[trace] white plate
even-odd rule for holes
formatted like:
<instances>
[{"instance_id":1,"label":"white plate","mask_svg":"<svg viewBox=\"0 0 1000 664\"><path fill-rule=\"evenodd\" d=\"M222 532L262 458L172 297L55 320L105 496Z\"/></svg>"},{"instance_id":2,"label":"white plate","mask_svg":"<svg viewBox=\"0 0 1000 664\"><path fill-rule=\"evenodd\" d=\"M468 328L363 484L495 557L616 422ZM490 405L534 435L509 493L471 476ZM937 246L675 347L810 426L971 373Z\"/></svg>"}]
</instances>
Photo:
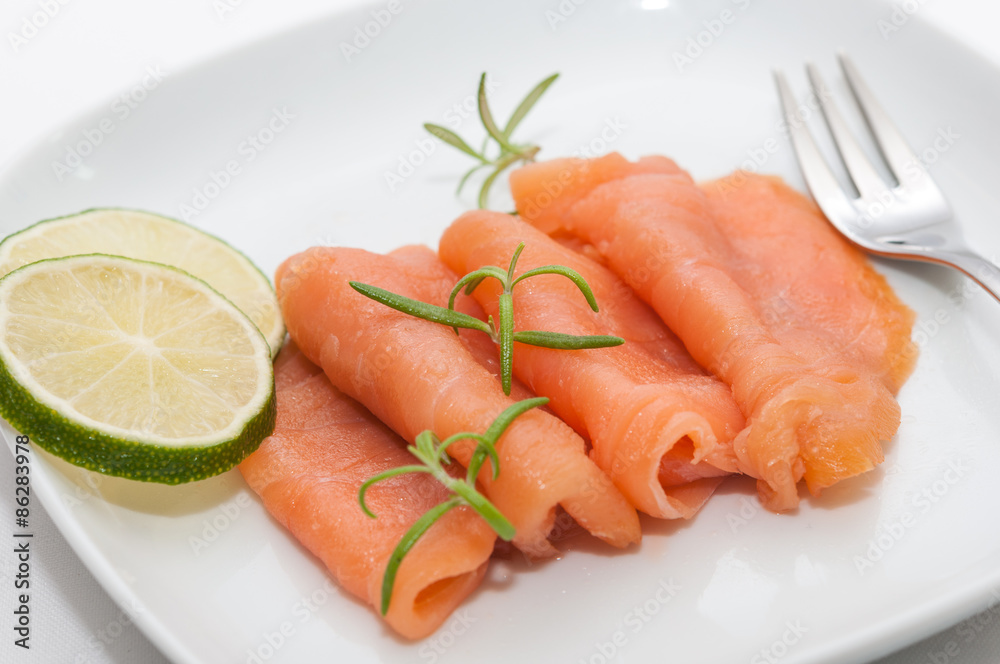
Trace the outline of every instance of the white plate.
<instances>
[{"instance_id":1,"label":"white plate","mask_svg":"<svg viewBox=\"0 0 1000 664\"><path fill-rule=\"evenodd\" d=\"M270 272L289 254L318 243L358 245L382 251L410 241L434 243L442 228L470 202L453 197L454 183L469 160L428 140L420 125L468 115L459 132L478 136L470 105L478 74L487 69L496 80L495 110L503 118L529 87L554 70L563 75L518 132L544 144L543 157L614 148L630 157L665 152L703 179L723 173L751 158L802 186L779 122L770 68L785 67L802 92L801 62L812 58L832 74L833 52L848 50L951 197L974 246L994 258L1000 253L997 191L985 184L999 180L998 73L915 18L882 38L892 8L864 3L639 0L631 3L475 3L445 0L351 11L160 81L128 110L107 104L27 153L0 176L0 234L42 219L100 205L140 207L179 217L201 194L211 201L191 222L232 242ZM32 472L33 489L85 564L166 655L179 662L426 661L685 661L855 662L883 654L986 607L1000 585L1000 532L989 516L1000 510L992 469L1000 468L998 395L1000 310L978 290L959 299L964 280L937 268L879 263L903 298L919 311L920 365L900 396L905 420L882 468L806 502L796 515L777 516L760 511L745 480L726 486L691 523L646 523L643 546L619 554L580 539L569 541L563 559L531 567L516 561L495 561L484 584L433 638L412 645L393 637L370 611L328 584L324 569L271 520L236 472L183 488L137 485L84 473L40 453ZM347 62L341 45L367 30L377 34ZM54 171L72 150L89 153L61 181ZM408 161L416 167L392 192L385 177ZM689 48L699 56L679 70L674 55ZM428 158L418 150L437 145Z\"/></svg>"}]
</instances>

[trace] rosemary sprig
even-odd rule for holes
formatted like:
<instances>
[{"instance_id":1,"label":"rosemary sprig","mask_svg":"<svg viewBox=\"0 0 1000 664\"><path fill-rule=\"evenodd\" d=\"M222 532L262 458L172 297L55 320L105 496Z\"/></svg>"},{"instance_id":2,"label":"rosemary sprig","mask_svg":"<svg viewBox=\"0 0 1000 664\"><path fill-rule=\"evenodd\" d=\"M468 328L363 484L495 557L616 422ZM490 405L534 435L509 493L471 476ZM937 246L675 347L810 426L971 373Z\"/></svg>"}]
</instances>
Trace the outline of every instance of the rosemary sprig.
<instances>
[{"instance_id":1,"label":"rosemary sprig","mask_svg":"<svg viewBox=\"0 0 1000 664\"><path fill-rule=\"evenodd\" d=\"M380 612L385 615L389 609L396 575L403 559L416 543L436 521L453 508L462 505L467 505L477 512L503 540L510 541L515 535L514 527L493 504L474 487L480 470L487 459L491 462L493 480L499 476L500 468L496 445L497 441L515 419L526 411L549 402L547 398L540 397L520 401L511 405L498 416L484 434L461 432L440 441L431 430L425 430L416 437L415 444L407 448L423 464L398 467L373 476L361 485L358 497L361 508L368 517L377 518L367 505L365 499L366 491L377 482L406 473L418 472L432 474L453 496L432 508L418 519L403 536L391 555L383 577ZM461 440L473 440L477 442L464 479L454 478L442 466L452 463L446 448Z\"/></svg>"},{"instance_id":2,"label":"rosemary sprig","mask_svg":"<svg viewBox=\"0 0 1000 664\"><path fill-rule=\"evenodd\" d=\"M555 274L567 277L579 288L594 312L600 311L591 289L582 275L569 267L558 265L546 265L525 272L515 278L514 274L517 261L525 245L521 242L514 252L507 270L494 266L485 266L467 274L458 281L450 295L448 308L414 300L371 285L350 281L350 286L363 295L399 311L424 319L452 327L457 334L458 328L473 329L486 333L500 347L501 383L505 394L510 395L512 379L513 342L541 347L566 350L590 349L622 345L625 339L610 335L588 335L582 336L543 331L513 331L514 322L512 293L514 286L525 279L544 274ZM455 297L462 289L468 295L487 278L494 278L501 282L503 289L499 297L497 322L490 315L487 322L454 310Z\"/></svg>"},{"instance_id":3,"label":"rosemary sprig","mask_svg":"<svg viewBox=\"0 0 1000 664\"><path fill-rule=\"evenodd\" d=\"M477 100L480 119L488 135L481 150L477 151L453 131L437 124L425 123L424 128L433 135L464 153L476 159L480 162L464 174L459 182L457 193L461 191L471 175L483 168L489 167L493 168L482 184L478 198L478 208L486 209L489 190L498 176L510 166L520 161L526 163L533 161L540 149L538 145L513 143L511 139L512 133L552 83L558 78L558 74L553 74L536 85L519 104L502 130L497 125L489 108L486 93L486 72L480 78ZM499 151L495 157L491 158L485 153L491 139L497 144Z\"/></svg>"}]
</instances>

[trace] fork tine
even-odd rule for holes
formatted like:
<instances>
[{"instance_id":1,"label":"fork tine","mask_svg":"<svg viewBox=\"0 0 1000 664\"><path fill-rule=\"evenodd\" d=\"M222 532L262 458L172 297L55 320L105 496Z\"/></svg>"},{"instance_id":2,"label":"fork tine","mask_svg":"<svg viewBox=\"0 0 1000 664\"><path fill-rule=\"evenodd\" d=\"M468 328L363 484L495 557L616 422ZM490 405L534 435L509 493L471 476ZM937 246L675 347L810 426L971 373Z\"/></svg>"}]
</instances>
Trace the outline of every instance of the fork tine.
<instances>
[{"instance_id":1,"label":"fork tine","mask_svg":"<svg viewBox=\"0 0 1000 664\"><path fill-rule=\"evenodd\" d=\"M827 164L797 109L797 104L784 75L781 71L775 70L774 75L785 120L796 156L807 185L818 205L829 219L849 219L857 217L851 202L844 193L839 183Z\"/></svg>"},{"instance_id":2,"label":"fork tine","mask_svg":"<svg viewBox=\"0 0 1000 664\"><path fill-rule=\"evenodd\" d=\"M840 52L838 59L852 93L881 152L897 181L901 184L937 189L923 165L912 150L868 87L849 58Z\"/></svg>"},{"instance_id":3,"label":"fork tine","mask_svg":"<svg viewBox=\"0 0 1000 664\"><path fill-rule=\"evenodd\" d=\"M826 122L842 160L859 194L862 199L874 199L887 190L887 186L859 145L844 120L833 100L830 92L816 67L809 62L807 69L814 93L817 97Z\"/></svg>"}]
</instances>

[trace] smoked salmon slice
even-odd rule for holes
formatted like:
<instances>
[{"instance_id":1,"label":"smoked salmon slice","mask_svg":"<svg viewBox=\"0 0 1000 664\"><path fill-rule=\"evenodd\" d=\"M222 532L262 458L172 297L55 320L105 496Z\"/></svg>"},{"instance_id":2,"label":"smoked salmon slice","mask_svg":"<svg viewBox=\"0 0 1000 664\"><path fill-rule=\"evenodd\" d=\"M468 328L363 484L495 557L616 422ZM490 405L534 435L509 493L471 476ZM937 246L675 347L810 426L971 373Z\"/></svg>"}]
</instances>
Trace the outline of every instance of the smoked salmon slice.
<instances>
[{"instance_id":1,"label":"smoked salmon slice","mask_svg":"<svg viewBox=\"0 0 1000 664\"><path fill-rule=\"evenodd\" d=\"M762 502L775 512L792 509L798 505L797 482L802 478L813 493L882 462L881 442L894 436L901 413L893 395L912 368L915 354L908 338L914 316L860 254L832 231L815 209L777 180L740 172L730 187L707 185L708 196L669 158L646 158L634 163L614 154L594 160L562 160L525 166L511 175L511 186L522 218L550 233L575 235L594 247L612 269L652 307L685 344L693 357L729 385L748 421L733 443L741 471L757 478Z\"/></svg>"},{"instance_id":2,"label":"smoked salmon slice","mask_svg":"<svg viewBox=\"0 0 1000 664\"><path fill-rule=\"evenodd\" d=\"M362 406L337 389L291 342L282 349L275 363L277 418L274 433L238 467L271 514L324 563L343 588L377 609L381 604L382 577L392 551L406 531L424 512L450 497L444 487L427 474L407 474L376 484L365 496L377 519L365 516L357 501L361 483L384 470L414 463L403 441ZM413 547L400 565L386 622L401 635L415 640L435 631L466 596L476 588L485 574L496 536L490 527L471 508L461 507L447 512Z\"/></svg>"},{"instance_id":3,"label":"smoked salmon slice","mask_svg":"<svg viewBox=\"0 0 1000 664\"><path fill-rule=\"evenodd\" d=\"M487 265L506 266L519 243L526 243L518 262L518 274L549 264L573 268L587 280L602 310L596 314L573 283L563 276L542 275L520 282L513 291L515 329L545 330L577 335L617 335L627 342L618 347L570 351L515 344L513 371L538 394L549 397L551 409L592 443L592 458L636 508L659 518L689 518L699 509L725 475L737 471L732 439L746 424L728 386L705 373L657 316L613 273L509 215L476 210L459 217L442 235L439 251L444 262L461 275ZM488 315L498 316L499 283L489 278L472 293Z\"/></svg>"},{"instance_id":4,"label":"smoked salmon slice","mask_svg":"<svg viewBox=\"0 0 1000 664\"><path fill-rule=\"evenodd\" d=\"M479 364L452 329L395 311L352 290L348 281L363 282L418 300L440 305L447 302L448 291L441 292L440 273L429 273L414 262L354 249L315 247L288 259L277 271L276 281L279 300L289 333L307 357L322 367L333 384L362 403L406 440L413 441L420 431L432 429L441 439L462 431L484 432L502 411L513 403L488 369ZM586 455L584 441L557 417L535 409L518 417L499 440L500 476L494 481L485 467L478 477L485 494L518 530L513 543L531 557L557 553L547 538L555 523L556 507L561 505L585 530L619 548L640 540L638 514L607 477ZM450 447L448 452L464 466L475 448L469 440Z\"/></svg>"}]
</instances>

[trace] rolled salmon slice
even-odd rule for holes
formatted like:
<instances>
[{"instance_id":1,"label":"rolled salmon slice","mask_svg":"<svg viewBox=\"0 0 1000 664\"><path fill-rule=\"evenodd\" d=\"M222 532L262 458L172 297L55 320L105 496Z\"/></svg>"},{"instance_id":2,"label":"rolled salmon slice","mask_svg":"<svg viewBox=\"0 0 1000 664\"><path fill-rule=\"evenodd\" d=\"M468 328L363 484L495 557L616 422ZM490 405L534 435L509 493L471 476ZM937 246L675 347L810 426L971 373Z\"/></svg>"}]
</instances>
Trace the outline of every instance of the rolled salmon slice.
<instances>
[{"instance_id":1,"label":"rolled salmon slice","mask_svg":"<svg viewBox=\"0 0 1000 664\"><path fill-rule=\"evenodd\" d=\"M335 388L321 371L291 343L282 348L274 366L278 410L275 431L239 468L251 488L258 493L269 512L327 567L343 588L378 610L381 604L382 578L390 555L402 536L425 511L449 498L446 489L427 474L407 474L376 484L367 492L366 501L378 518L373 520L362 512L357 499L361 483L380 472L414 462L403 441L362 406ZM400 565L386 622L401 635L415 640L433 633L483 579L496 537L491 528L470 508L460 507L447 512L413 547Z\"/></svg>"},{"instance_id":2,"label":"rolled salmon slice","mask_svg":"<svg viewBox=\"0 0 1000 664\"><path fill-rule=\"evenodd\" d=\"M516 329L545 330L577 335L609 334L623 337L627 343L618 347L570 351L515 344L513 371L536 393L551 398L551 407L560 417L592 442L591 456L635 507L658 518L690 518L702 505L725 475L737 471L732 439L746 425L729 387L700 368L661 320L610 271L558 243L524 223L500 213L477 211L460 216L442 235L440 257L460 275L490 264L506 267L520 241L526 244L518 262L518 274L546 265L564 265L577 271L587 280L602 310L595 313L575 285L564 276L542 275L520 282L513 291ZM493 279L485 281L472 293L488 314L496 317L500 285Z\"/></svg>"},{"instance_id":3,"label":"rolled salmon slice","mask_svg":"<svg viewBox=\"0 0 1000 664\"><path fill-rule=\"evenodd\" d=\"M802 478L813 493L882 462L881 442L894 436L901 414L893 393L911 369L914 355L908 344L912 315L859 253L829 231L821 217L804 209L803 202L777 181L744 173L730 200L706 196L685 172L665 158L646 158L632 164L616 154L582 164L569 160L527 166L511 174L511 187L523 218L553 234L572 234L593 246L619 276L656 310L697 361L730 385L748 424L733 442L741 471L756 477L763 504L776 512L795 508L798 503L797 482ZM538 204L549 191L554 203L548 206Z\"/></svg>"},{"instance_id":4,"label":"rolled salmon slice","mask_svg":"<svg viewBox=\"0 0 1000 664\"><path fill-rule=\"evenodd\" d=\"M482 432L512 403L489 370L480 365L450 328L397 312L354 291L348 281L365 282L417 300L439 304L446 303L448 291L442 291L440 275L426 272L412 262L349 248L313 248L286 261L277 271L276 282L283 314L291 335L307 357L321 366L336 386L358 400L405 439L412 441L423 430L432 429L441 439L463 431ZM585 530L619 548L640 540L638 515L605 474L586 455L584 441L557 417L536 409L519 417L498 441L501 475L494 481L485 466L479 478L487 496L517 528L514 544L529 556L548 556L557 553L546 537L554 525L557 506L561 505ZM475 446L470 440L450 446L449 453L463 465L468 463Z\"/></svg>"}]
</instances>

